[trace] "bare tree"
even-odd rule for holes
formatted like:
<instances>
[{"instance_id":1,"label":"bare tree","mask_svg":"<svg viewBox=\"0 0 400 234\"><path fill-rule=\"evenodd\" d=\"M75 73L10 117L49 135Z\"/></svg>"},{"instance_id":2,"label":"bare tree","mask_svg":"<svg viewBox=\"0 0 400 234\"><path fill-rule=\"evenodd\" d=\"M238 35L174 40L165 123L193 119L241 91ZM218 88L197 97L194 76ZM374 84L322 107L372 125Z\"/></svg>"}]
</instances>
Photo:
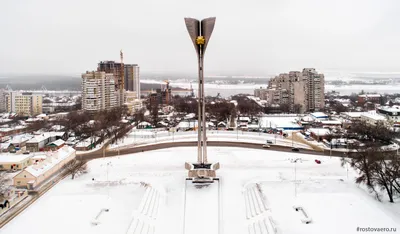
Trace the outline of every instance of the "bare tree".
<instances>
[{"instance_id":1,"label":"bare tree","mask_svg":"<svg viewBox=\"0 0 400 234\"><path fill-rule=\"evenodd\" d=\"M67 172L71 174L71 179L74 179L76 175L83 173L87 173L88 169L87 168L86 162L78 159L74 158L63 166L63 167Z\"/></svg>"},{"instance_id":2,"label":"bare tree","mask_svg":"<svg viewBox=\"0 0 400 234\"><path fill-rule=\"evenodd\" d=\"M394 136L390 128L383 124L379 123L372 125L361 122L356 124L352 127L351 132L347 134L350 137L357 139L356 143L349 145L349 148L356 152L351 154L349 159L342 158L342 167L347 161L358 173L355 182L360 184L364 183L370 191L374 192L378 200L380 200L380 196L376 189L377 188L386 191L390 202L394 202L394 195L399 194L400 190L399 182L400 176L400 162L395 151L389 151L387 145L391 143L391 141Z\"/></svg>"},{"instance_id":3,"label":"bare tree","mask_svg":"<svg viewBox=\"0 0 400 234\"><path fill-rule=\"evenodd\" d=\"M377 155L377 159L375 162L373 169L373 180L377 187L386 192L388 196L390 202L393 203L394 201L394 195L399 194L400 192L399 182L400 170L400 161L395 153L382 153Z\"/></svg>"},{"instance_id":4,"label":"bare tree","mask_svg":"<svg viewBox=\"0 0 400 234\"><path fill-rule=\"evenodd\" d=\"M1 172L0 175L0 199L5 197L5 194L9 191L10 187L10 183L9 185L10 179L5 172Z\"/></svg>"}]
</instances>

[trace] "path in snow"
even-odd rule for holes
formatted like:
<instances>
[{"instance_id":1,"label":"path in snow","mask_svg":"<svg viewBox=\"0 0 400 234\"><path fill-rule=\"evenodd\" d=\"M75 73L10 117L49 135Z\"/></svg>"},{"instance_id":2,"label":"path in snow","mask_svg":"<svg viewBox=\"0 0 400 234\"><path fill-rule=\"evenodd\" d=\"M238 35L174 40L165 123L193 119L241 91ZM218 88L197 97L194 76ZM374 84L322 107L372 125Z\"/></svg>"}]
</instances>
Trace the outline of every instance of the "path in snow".
<instances>
[{"instance_id":1,"label":"path in snow","mask_svg":"<svg viewBox=\"0 0 400 234\"><path fill-rule=\"evenodd\" d=\"M214 183L210 184L193 184L189 179L186 183L186 189L184 203L185 201L184 220L184 234L218 234L220 226L219 213L219 193L220 185L218 181L214 181Z\"/></svg>"}]
</instances>

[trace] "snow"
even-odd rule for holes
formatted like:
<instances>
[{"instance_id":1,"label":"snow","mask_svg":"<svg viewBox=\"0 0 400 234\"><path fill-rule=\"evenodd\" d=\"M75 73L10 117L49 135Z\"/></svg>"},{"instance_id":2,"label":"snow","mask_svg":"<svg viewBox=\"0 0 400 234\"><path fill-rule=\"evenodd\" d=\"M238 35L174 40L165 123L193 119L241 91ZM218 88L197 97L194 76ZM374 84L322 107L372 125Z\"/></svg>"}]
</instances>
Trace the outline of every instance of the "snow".
<instances>
[{"instance_id":1,"label":"snow","mask_svg":"<svg viewBox=\"0 0 400 234\"><path fill-rule=\"evenodd\" d=\"M26 159L31 157L31 155L27 155L21 154L23 155L16 155L15 153L13 154L0 154L0 164L9 163L18 163L22 161L26 160Z\"/></svg>"},{"instance_id":2,"label":"snow","mask_svg":"<svg viewBox=\"0 0 400 234\"><path fill-rule=\"evenodd\" d=\"M297 119L299 119L299 117L295 116L290 117L276 116L269 116L267 117L261 117L260 119L262 128L270 128L268 127L275 128L287 128L292 129L294 128L297 129L302 127L298 124L297 123Z\"/></svg>"},{"instance_id":3,"label":"snow","mask_svg":"<svg viewBox=\"0 0 400 234\"><path fill-rule=\"evenodd\" d=\"M385 121L386 119L386 117L378 114L377 113L373 114L375 113L364 113L366 114L362 114L361 117L362 118L364 117L370 119L378 121Z\"/></svg>"},{"instance_id":4,"label":"snow","mask_svg":"<svg viewBox=\"0 0 400 234\"><path fill-rule=\"evenodd\" d=\"M354 173L340 166L340 160L336 158L262 150L218 147L209 147L209 161L220 161L221 167L216 174L221 178L219 200L215 196L217 183L203 189L194 189L190 183L185 191L187 173L184 167L184 161L194 161L196 157L196 147L181 147L147 152L124 156L93 160L88 163L89 172L72 180L68 177L59 183L0 230L0 234L32 233L51 234L56 232L60 234L79 233L113 234L126 233L163 233L181 233L186 229L185 234L204 233L217 233L218 228L224 233L261 233L261 230L277 230L281 233L290 234L300 233L315 234L357 233L357 227L400 227L400 204L389 204L386 199L381 203L364 189L354 183ZM294 210L292 206L301 206L312 220L310 224L303 223L304 215ZM220 218L215 207L217 202L220 208ZM314 159L320 159L322 164L315 164ZM98 214L97 225L92 224ZM103 209L109 209L109 212L99 212ZM186 215L184 220L186 192ZM295 158L300 158L297 163L293 163ZM207 227L207 232L201 231Z\"/></svg>"},{"instance_id":5,"label":"snow","mask_svg":"<svg viewBox=\"0 0 400 234\"><path fill-rule=\"evenodd\" d=\"M313 112L315 113L311 113L310 115L315 118L328 118L328 115L322 112Z\"/></svg>"},{"instance_id":6,"label":"snow","mask_svg":"<svg viewBox=\"0 0 400 234\"><path fill-rule=\"evenodd\" d=\"M330 134L330 129L324 128L311 128L307 130L317 136L325 136Z\"/></svg>"},{"instance_id":7,"label":"snow","mask_svg":"<svg viewBox=\"0 0 400 234\"><path fill-rule=\"evenodd\" d=\"M47 145L49 145L53 144L57 146L61 146L61 145L65 144L65 141L61 139L59 139L57 140L52 142Z\"/></svg>"},{"instance_id":8,"label":"snow","mask_svg":"<svg viewBox=\"0 0 400 234\"><path fill-rule=\"evenodd\" d=\"M55 166L75 153L74 149L68 146L64 146L64 147L55 152L53 152L47 156L45 161L40 162L39 164L35 165L28 166L25 170L35 177L38 177L54 167Z\"/></svg>"},{"instance_id":9,"label":"snow","mask_svg":"<svg viewBox=\"0 0 400 234\"><path fill-rule=\"evenodd\" d=\"M219 234L219 212L218 214L219 206L219 184L217 180L214 183L207 186L197 186L192 183L192 181L186 181L185 208L184 233L191 234Z\"/></svg>"},{"instance_id":10,"label":"snow","mask_svg":"<svg viewBox=\"0 0 400 234\"><path fill-rule=\"evenodd\" d=\"M178 132L172 133L165 131L160 131L156 133L153 131L145 131L132 131L128 136L121 140L117 143L109 146L111 149L118 148L131 147L135 145L152 144L164 142L170 142L193 141L197 140L197 131L192 131ZM219 141L242 142L265 144L266 140L270 140L278 145L291 146L302 148L311 149L308 145L287 139L280 135L269 134L253 132L231 131L207 131L207 137L209 141Z\"/></svg>"}]
</instances>

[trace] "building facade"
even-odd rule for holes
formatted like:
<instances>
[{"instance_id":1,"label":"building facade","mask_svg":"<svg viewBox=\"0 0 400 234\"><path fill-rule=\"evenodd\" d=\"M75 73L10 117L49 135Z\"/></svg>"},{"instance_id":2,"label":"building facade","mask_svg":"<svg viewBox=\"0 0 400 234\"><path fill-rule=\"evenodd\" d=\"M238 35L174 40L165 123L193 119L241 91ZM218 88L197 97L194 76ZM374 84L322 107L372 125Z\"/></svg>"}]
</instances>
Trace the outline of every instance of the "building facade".
<instances>
[{"instance_id":1,"label":"building facade","mask_svg":"<svg viewBox=\"0 0 400 234\"><path fill-rule=\"evenodd\" d=\"M5 100L6 106L6 111L10 113L15 113L21 116L32 116L37 115L42 113L42 102L43 100L41 95L34 95L31 93L24 93L18 92L12 91L14 92L9 92L6 96Z\"/></svg>"},{"instance_id":2,"label":"building facade","mask_svg":"<svg viewBox=\"0 0 400 234\"><path fill-rule=\"evenodd\" d=\"M0 113L2 112L6 112L6 110L7 112L6 97L8 93L5 89L0 89Z\"/></svg>"},{"instance_id":3,"label":"building facade","mask_svg":"<svg viewBox=\"0 0 400 234\"><path fill-rule=\"evenodd\" d=\"M140 69L138 65L136 64L126 64L124 65L125 73L124 71L125 85L125 91L131 91L136 93L136 99L140 99L141 94L140 91Z\"/></svg>"},{"instance_id":4,"label":"building facade","mask_svg":"<svg viewBox=\"0 0 400 234\"><path fill-rule=\"evenodd\" d=\"M301 112L311 112L320 110L325 106L324 83L324 75L319 73L313 68L305 68L302 72L298 71L293 71L281 74L273 78L269 81L267 89L261 89L255 90L255 96L260 97L260 99L267 100L269 104L288 104L291 111L297 110Z\"/></svg>"},{"instance_id":5,"label":"building facade","mask_svg":"<svg viewBox=\"0 0 400 234\"><path fill-rule=\"evenodd\" d=\"M115 87L115 81L113 73L108 73L96 71L92 72L87 72L84 74L82 74L82 109L88 111L93 111L108 110L118 106L117 98L118 96Z\"/></svg>"}]
</instances>

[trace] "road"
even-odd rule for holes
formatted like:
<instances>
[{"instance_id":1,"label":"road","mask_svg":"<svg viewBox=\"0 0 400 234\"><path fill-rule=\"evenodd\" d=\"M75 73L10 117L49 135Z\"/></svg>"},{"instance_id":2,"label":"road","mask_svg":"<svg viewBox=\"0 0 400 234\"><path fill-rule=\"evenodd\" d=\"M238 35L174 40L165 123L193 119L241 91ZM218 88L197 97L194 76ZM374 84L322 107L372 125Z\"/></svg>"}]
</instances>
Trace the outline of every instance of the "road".
<instances>
[{"instance_id":1,"label":"road","mask_svg":"<svg viewBox=\"0 0 400 234\"><path fill-rule=\"evenodd\" d=\"M130 148L124 148L119 150L115 149L107 150L104 154L102 149L89 153L78 155L78 159L84 160L88 160L105 157L111 157L121 155L132 154L142 152L177 147L197 147L197 141L187 141L183 142L169 142L147 145L138 146ZM211 147L236 147L254 149L260 149L268 151L275 151L295 153L299 153L326 156L334 156L339 157L343 156L343 152L338 152L332 151L332 155L328 149L328 151L320 152L309 149L302 149L298 152L293 152L291 147L284 146L278 145L271 145L271 147L266 149L262 148L262 144L256 143L237 142L221 141L211 141L206 144Z\"/></svg>"}]
</instances>

